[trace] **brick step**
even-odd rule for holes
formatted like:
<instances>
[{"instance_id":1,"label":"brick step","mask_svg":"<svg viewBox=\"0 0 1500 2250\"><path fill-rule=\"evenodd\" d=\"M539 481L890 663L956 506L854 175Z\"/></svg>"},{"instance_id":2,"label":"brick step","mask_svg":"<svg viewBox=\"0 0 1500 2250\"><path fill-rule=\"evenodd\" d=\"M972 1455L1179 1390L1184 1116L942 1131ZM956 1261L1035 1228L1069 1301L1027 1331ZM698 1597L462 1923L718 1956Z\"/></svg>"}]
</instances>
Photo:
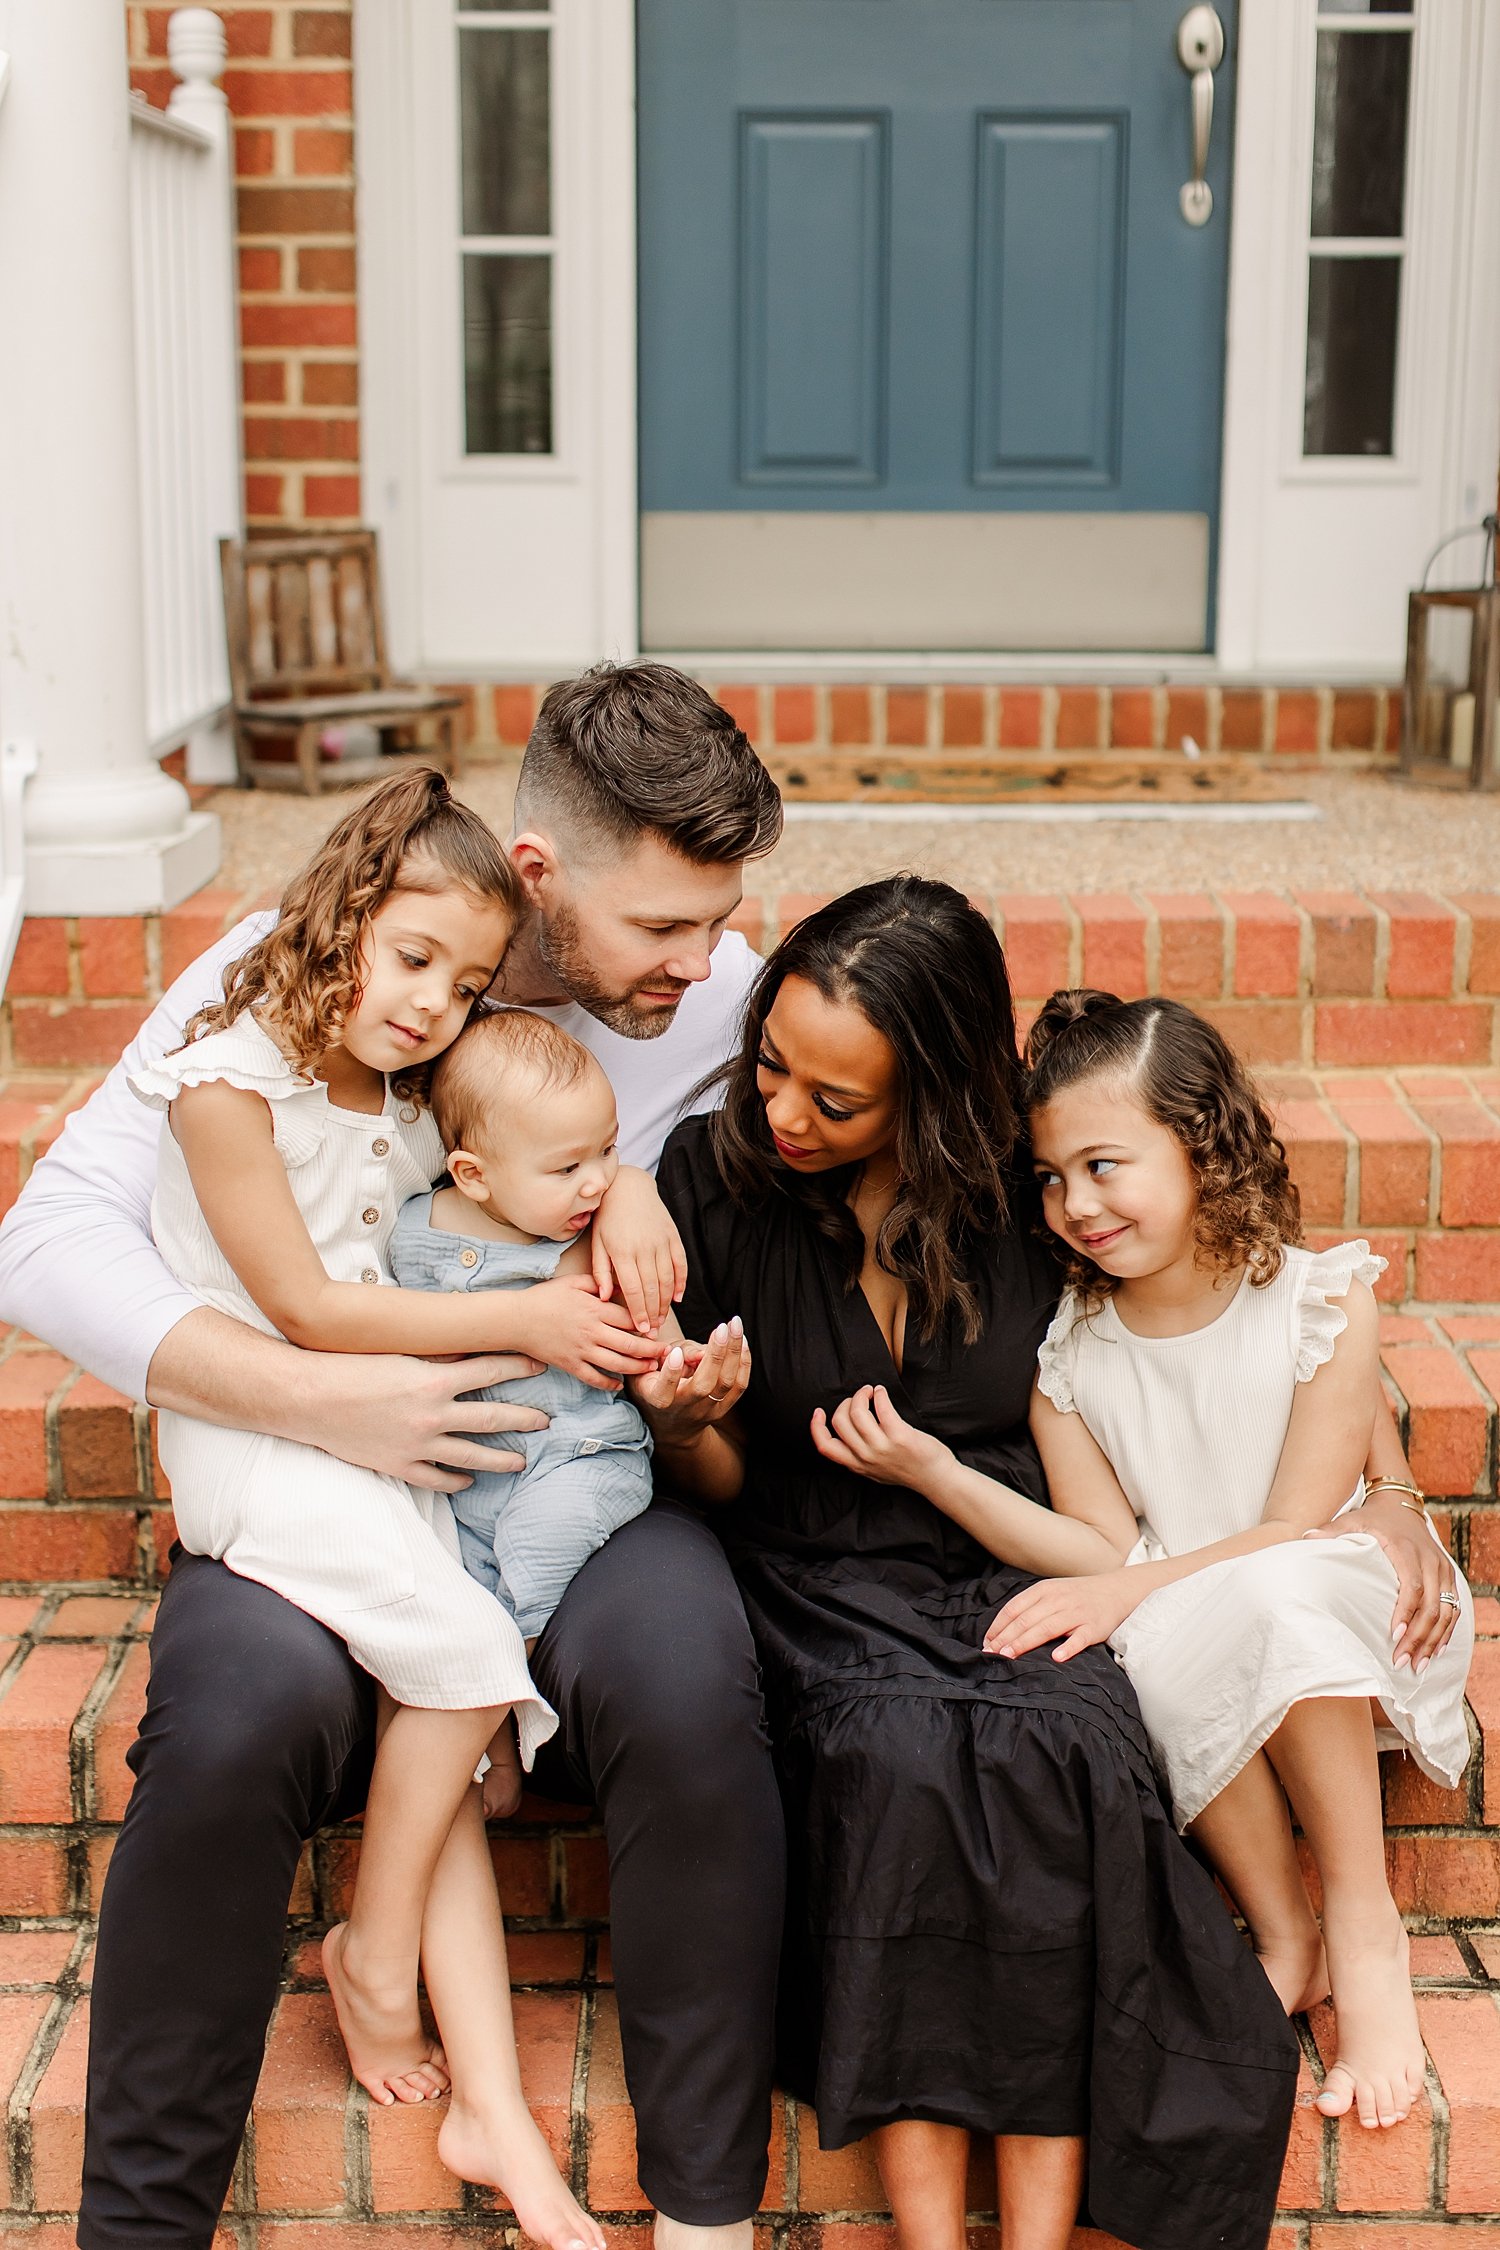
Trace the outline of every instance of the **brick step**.
<instances>
[{"instance_id":1,"label":"brick step","mask_svg":"<svg viewBox=\"0 0 1500 2250\"><path fill-rule=\"evenodd\" d=\"M1003 937L1022 1014L1056 987L1084 982L1128 995L1160 990L1203 1006L1254 1063L1327 1068L1489 1066L1500 1060L1500 893L1326 892L1001 894L977 900ZM109 1067L136 1029L149 1006L195 955L264 898L209 890L163 917L28 919L10 972L0 1043L0 1071L56 1077ZM780 891L751 869L752 888L735 924L764 946L822 900L821 896Z\"/></svg>"},{"instance_id":2,"label":"brick step","mask_svg":"<svg viewBox=\"0 0 1500 2250\"><path fill-rule=\"evenodd\" d=\"M47 2222L64 2227L77 2195L93 1912L131 1780L124 1759L142 1705L153 1604L141 1597L55 1587L3 1602L0 1627L9 1640L0 1686L0 2096L8 2106L10 2216L2 2238L52 2248ZM1377 2141L1312 2109L1326 2020L1312 2024L1276 2250L1370 2250L1379 2243L1423 2245L1423 2227L1443 2227L1443 2241L1495 2242L1479 2217L1500 2205L1500 1601L1483 1599L1471 1701L1477 1760L1460 1791L1437 1792L1400 1759L1385 1761L1392 1875L1411 1928L1431 2068L1427 2100L1408 2126ZM305 1851L292 1892L283 1989L231 2210L236 2243L326 2242L338 2250L431 2250L493 2238L493 2200L452 2181L436 2162L434 2113L374 2111L348 2079L318 1967L317 1934L346 1910L358 1857L357 1828L324 1831ZM604 1842L588 1809L528 1801L522 1818L495 1829L491 1843L509 1923L528 2093L576 2187L622 2236L644 2226L610 1983ZM822 2153L810 2117L779 2103L765 2250L893 2250L868 2149ZM970 2191L976 2227L992 2223L993 2193L977 2154Z\"/></svg>"},{"instance_id":3,"label":"brick step","mask_svg":"<svg viewBox=\"0 0 1500 2250\"><path fill-rule=\"evenodd\" d=\"M125 1759L144 1707L154 1602L139 1595L58 1586L0 1598L0 1917L88 1915L94 1910L133 1781ZM1420 1924L1460 1927L1500 1920L1500 1599L1481 1595L1476 1604L1478 1639L1468 1695L1474 1756L1458 1789L1437 1789L1401 1756L1385 1758L1384 1789L1391 1880L1400 1906ZM528 1799L521 1819L496 1827L492 1842L497 1871L511 1912L550 1926L595 1933L608 1921L608 1887L602 1835L587 1810ZM294 1918L327 1922L345 1912L359 1855L358 1826L324 1830L304 1852L293 1903Z\"/></svg>"},{"instance_id":4,"label":"brick step","mask_svg":"<svg viewBox=\"0 0 1500 2250\"><path fill-rule=\"evenodd\" d=\"M1374 2139L1349 2122L1323 2120L1313 2105L1331 2032L1327 2009L1304 2028L1305 2053L1294 2128L1283 2180L1276 2250L1367 2250L1374 2242L1417 2246L1494 2243L1497 2228L1483 2225L1500 2189L1500 1926L1419 1936L1413 1941L1418 2003L1430 2064L1426 2097L1405 2126ZM455 2181L436 2159L440 2109L379 2109L350 2081L312 1935L294 1929L253 2113L228 2205L229 2241L336 2243L340 2250L436 2250L439 2244L490 2241L504 2200ZM519 1926L510 1936L517 2025L528 2100L574 2188L610 2231L644 2246L648 2212L635 2177L635 2134L624 2081L607 1937ZM51 1919L0 1930L0 2095L9 2107L5 2242L32 2241L77 2208L93 1933L91 1921ZM869 2144L825 2153L809 2111L778 2096L762 2221L765 2250L886 2250L893 2242ZM994 2226L994 2177L977 2143L968 2183L972 2224ZM1105 2241L1080 2233L1076 2250Z\"/></svg>"},{"instance_id":5,"label":"brick step","mask_svg":"<svg viewBox=\"0 0 1500 2250\"><path fill-rule=\"evenodd\" d=\"M154 1414L32 1340L13 1332L0 1345L0 1590L70 1582L82 1587L150 1589L160 1583L172 1534L170 1496L153 1444ZM1500 1589L1500 1307L1461 1300L1456 1292L1437 1304L1408 1301L1384 1314L1382 1349L1387 1388L1417 1477L1437 1503L1436 1514L1460 1564L1478 1588ZM1308 1237L1315 1243L1336 1240L1359 1227L1391 1264L1379 1290L1388 1300L1410 1270L1426 1271L1450 1246L1500 1245L1500 1230L1400 1231L1353 1219L1340 1227L1312 1225ZM1310 1195L1320 1194L1330 1166L1328 1142L1294 1142L1294 1170L1309 1165ZM1342 1163L1362 1162L1361 1151L1343 1148Z\"/></svg>"}]
</instances>

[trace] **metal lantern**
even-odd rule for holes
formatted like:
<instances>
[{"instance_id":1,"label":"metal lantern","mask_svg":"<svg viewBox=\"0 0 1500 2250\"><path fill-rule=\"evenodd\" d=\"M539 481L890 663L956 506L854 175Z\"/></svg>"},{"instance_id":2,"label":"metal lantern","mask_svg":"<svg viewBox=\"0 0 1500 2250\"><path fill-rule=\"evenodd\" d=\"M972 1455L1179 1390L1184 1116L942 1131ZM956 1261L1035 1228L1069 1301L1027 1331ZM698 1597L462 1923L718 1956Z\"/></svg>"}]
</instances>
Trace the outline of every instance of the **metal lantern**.
<instances>
[{"instance_id":1,"label":"metal lantern","mask_svg":"<svg viewBox=\"0 0 1500 2250\"><path fill-rule=\"evenodd\" d=\"M1401 772L1414 779L1453 788L1500 789L1500 588L1492 583L1472 588L1413 592L1409 600L1401 753Z\"/></svg>"}]
</instances>

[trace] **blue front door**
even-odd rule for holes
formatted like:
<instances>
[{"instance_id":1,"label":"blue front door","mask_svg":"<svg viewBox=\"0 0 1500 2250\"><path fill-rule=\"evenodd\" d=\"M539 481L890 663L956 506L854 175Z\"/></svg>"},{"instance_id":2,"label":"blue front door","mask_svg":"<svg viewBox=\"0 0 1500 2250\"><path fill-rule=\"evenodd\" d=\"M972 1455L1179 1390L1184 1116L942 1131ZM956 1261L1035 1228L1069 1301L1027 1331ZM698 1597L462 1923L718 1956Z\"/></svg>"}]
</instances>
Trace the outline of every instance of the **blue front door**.
<instances>
[{"instance_id":1,"label":"blue front door","mask_svg":"<svg viewBox=\"0 0 1500 2250\"><path fill-rule=\"evenodd\" d=\"M1183 0L639 0L639 213L643 638L653 647L1205 647L1219 477L1235 0L1218 0L1228 47L1215 79L1208 224L1188 225L1179 198L1194 163L1189 79L1176 54Z\"/></svg>"}]
</instances>

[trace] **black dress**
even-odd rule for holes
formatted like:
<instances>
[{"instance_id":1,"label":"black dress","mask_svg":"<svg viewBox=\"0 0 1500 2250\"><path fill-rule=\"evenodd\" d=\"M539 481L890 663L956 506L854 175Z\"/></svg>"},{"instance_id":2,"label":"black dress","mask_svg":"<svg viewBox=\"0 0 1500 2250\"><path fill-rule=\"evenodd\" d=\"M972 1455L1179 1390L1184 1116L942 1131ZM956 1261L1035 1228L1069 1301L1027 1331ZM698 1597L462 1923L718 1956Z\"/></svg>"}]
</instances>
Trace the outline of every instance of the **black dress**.
<instances>
[{"instance_id":1,"label":"black dress","mask_svg":"<svg viewBox=\"0 0 1500 2250\"><path fill-rule=\"evenodd\" d=\"M1001 1565L925 1498L838 1470L812 1447L808 1419L866 1382L886 1383L899 1411L974 1467L1044 1500L1043 1475L1026 1427L1031 1378L1057 1289L1046 1251L1024 1224L975 1250L969 1269L986 1317L979 1341L923 1340L909 1321L899 1375L863 1292L844 1289L834 1253L791 1194L747 1215L721 1183L704 1118L691 1118L668 1140L657 1182L685 1238L691 1274L681 1320L689 1337L740 1313L755 1356L741 1415L749 1440L742 1498L713 1515L735 1568L756 1638L792 1850L777 2046L782 2083L816 2107L822 2145L837 2148L888 2121L921 2117L992 2134L1087 2135L1091 2222L1146 2250L1263 2250L1272 2221L1294 2094L1298 2046L1278 2003L1206 1874L1171 1828L1130 1684L1105 1647L1058 1665L1046 1648L1013 1663L983 1654L986 1624L1027 1575Z\"/></svg>"}]
</instances>

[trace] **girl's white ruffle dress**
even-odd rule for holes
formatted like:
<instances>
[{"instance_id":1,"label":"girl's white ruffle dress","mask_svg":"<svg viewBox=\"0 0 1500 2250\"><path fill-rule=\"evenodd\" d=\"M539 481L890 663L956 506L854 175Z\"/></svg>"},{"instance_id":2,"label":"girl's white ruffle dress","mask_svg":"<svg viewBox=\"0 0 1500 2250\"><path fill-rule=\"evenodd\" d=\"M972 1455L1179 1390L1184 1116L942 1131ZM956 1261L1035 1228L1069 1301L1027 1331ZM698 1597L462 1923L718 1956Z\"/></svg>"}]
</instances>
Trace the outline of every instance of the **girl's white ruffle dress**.
<instances>
[{"instance_id":1,"label":"girl's white ruffle dress","mask_svg":"<svg viewBox=\"0 0 1500 2250\"><path fill-rule=\"evenodd\" d=\"M514 1705L523 1764L556 1729L556 1717L530 1681L522 1638L506 1610L463 1570L449 1500L287 1439L213 1426L166 1410L159 1416L159 1447L183 1544L274 1590L332 1630L399 1703L442 1710ZM132 1089L148 1105L165 1111L182 1087L216 1080L257 1092L270 1107L275 1143L309 1234L330 1277L341 1282L392 1285L387 1250L398 1211L408 1196L427 1192L444 1167L444 1152L430 1114L387 1093L382 1114L366 1115L335 1106L323 1082L298 1075L265 1031L249 1015L132 1074ZM183 1156L169 1128L163 1132L151 1226L170 1269L208 1304L264 1333L277 1334L219 1250L198 1204Z\"/></svg>"},{"instance_id":2,"label":"girl's white ruffle dress","mask_svg":"<svg viewBox=\"0 0 1500 2250\"><path fill-rule=\"evenodd\" d=\"M1179 1829L1191 1823L1277 1729L1294 1703L1313 1697L1368 1696L1381 1706L1380 1746L1407 1748L1424 1774L1443 1787L1456 1785L1469 1759L1464 1690L1473 1644L1472 1601L1460 1576L1458 1627L1422 1676L1394 1665L1391 1622L1397 1574L1374 1537L1354 1530L1334 1540L1297 1540L1215 1564L1147 1596L1109 1641L1132 1680L1170 1792ZM1111 1298L1088 1311L1075 1292L1067 1292L1040 1351L1039 1388L1061 1412L1078 1412L1114 1468L1140 1527L1131 1564L1177 1556L1247 1530L1261 1522L1289 1423L1296 1388L1329 1359L1347 1319L1341 1302L1354 1278L1372 1284L1385 1265L1358 1240L1318 1253L1289 1246L1280 1273L1264 1288L1242 1284L1214 1322L1183 1337L1145 1338L1126 1328Z\"/></svg>"}]
</instances>

